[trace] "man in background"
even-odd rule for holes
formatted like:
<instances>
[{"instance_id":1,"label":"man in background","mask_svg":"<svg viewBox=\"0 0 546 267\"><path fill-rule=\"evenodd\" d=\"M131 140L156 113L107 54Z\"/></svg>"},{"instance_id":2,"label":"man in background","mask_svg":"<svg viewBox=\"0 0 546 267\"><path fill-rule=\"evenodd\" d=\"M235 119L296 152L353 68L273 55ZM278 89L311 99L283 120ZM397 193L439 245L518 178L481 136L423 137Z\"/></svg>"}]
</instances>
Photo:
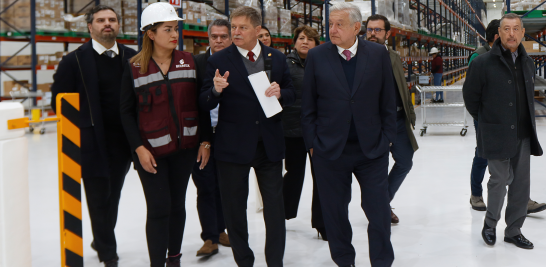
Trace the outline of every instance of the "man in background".
<instances>
[{"instance_id":1,"label":"man in background","mask_svg":"<svg viewBox=\"0 0 546 267\"><path fill-rule=\"evenodd\" d=\"M389 52L393 73L396 97L397 115L396 125L397 129L397 135L395 143L389 148L395 163L388 175L389 188L389 196L391 202L402 183L412 168L413 162L413 156L418 147L413 131L415 125L416 117L412 101L411 100L400 56L390 48L386 47ZM368 18L366 23L367 31L367 40L383 45L385 45L391 34L391 26L387 18L381 15L373 15ZM391 223L399 223L399 219L394 213L391 207Z\"/></svg>"},{"instance_id":2,"label":"man in background","mask_svg":"<svg viewBox=\"0 0 546 267\"><path fill-rule=\"evenodd\" d=\"M197 253L197 257L210 256L218 253L218 244L230 247L229 237L225 232L226 228L223 215L216 167L216 163L214 157L214 151L215 145L214 141L215 129L218 122L218 105L212 110L210 110L211 120L211 154L208 162L204 167L201 162L196 162L192 172L192 177L197 190L197 208L202 230L201 237L205 243ZM210 47L206 52L195 56L195 60L198 80L197 83L198 88L202 88L203 82L206 76L207 61L211 55L231 45L231 25L229 21L222 19L216 19L209 25L208 30L209 43Z\"/></svg>"},{"instance_id":3,"label":"man in background","mask_svg":"<svg viewBox=\"0 0 546 267\"><path fill-rule=\"evenodd\" d=\"M482 184L487 166L488 165L487 160L478 156L478 149L476 146L471 172L471 194L470 203L473 209L479 211L486 211L486 205L483 199L482 193L483 191ZM469 56L469 65L477 57L490 51L493 44L499 37L500 20L492 20L489 24L486 30L486 36L487 44L479 48ZM539 203L530 199L529 200L527 206L527 214L539 212L546 209L546 203ZM478 121L474 118L474 125L477 132L478 127Z\"/></svg>"},{"instance_id":4,"label":"man in background","mask_svg":"<svg viewBox=\"0 0 546 267\"><path fill-rule=\"evenodd\" d=\"M97 251L100 261L108 267L118 267L117 245L114 230L117 220L119 200L125 177L130 167L132 161L130 148L121 123L120 110L120 97L121 79L126 61L136 55L136 51L116 42L120 26L120 17L110 6L98 5L89 10L85 16L92 40L84 44L64 57L53 77L54 81L52 87L52 99L56 99L58 93L79 93L80 108L81 154L82 177L90 216L93 235L94 240L91 245L93 249ZM56 102L52 101L52 107L56 112Z\"/></svg>"}]
</instances>

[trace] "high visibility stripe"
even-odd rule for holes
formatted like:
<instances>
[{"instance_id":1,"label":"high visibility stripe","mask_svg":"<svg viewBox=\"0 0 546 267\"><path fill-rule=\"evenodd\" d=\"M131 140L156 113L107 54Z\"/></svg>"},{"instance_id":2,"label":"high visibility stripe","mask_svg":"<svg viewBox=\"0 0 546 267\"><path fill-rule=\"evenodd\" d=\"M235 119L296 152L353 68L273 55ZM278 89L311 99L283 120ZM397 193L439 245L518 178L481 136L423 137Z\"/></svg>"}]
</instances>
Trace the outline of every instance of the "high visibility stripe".
<instances>
[{"instance_id":1,"label":"high visibility stripe","mask_svg":"<svg viewBox=\"0 0 546 267\"><path fill-rule=\"evenodd\" d=\"M63 201L64 207L63 211L67 212L71 214L81 220L82 217L81 212L82 214L81 202L66 192L63 191Z\"/></svg>"},{"instance_id":2,"label":"high visibility stripe","mask_svg":"<svg viewBox=\"0 0 546 267\"><path fill-rule=\"evenodd\" d=\"M67 156L63 154L62 157L62 161L63 166L62 167L63 173L64 173L76 181L76 182L81 183L80 181L81 177L81 169L80 165L75 162Z\"/></svg>"},{"instance_id":3,"label":"high visibility stripe","mask_svg":"<svg viewBox=\"0 0 546 267\"><path fill-rule=\"evenodd\" d=\"M187 78L196 78L196 71L194 70L181 70L177 71L173 71L168 73L168 77L172 80L172 79Z\"/></svg>"},{"instance_id":4,"label":"high visibility stripe","mask_svg":"<svg viewBox=\"0 0 546 267\"><path fill-rule=\"evenodd\" d=\"M66 241L65 240L66 245L66 249L67 249L78 255L83 257L83 246L79 245L82 241L82 237L78 236L71 232L65 229L64 233Z\"/></svg>"},{"instance_id":5,"label":"high visibility stripe","mask_svg":"<svg viewBox=\"0 0 546 267\"><path fill-rule=\"evenodd\" d=\"M67 118L63 124L63 135L76 145L76 146L81 147L80 140L80 129L73 123Z\"/></svg>"},{"instance_id":6,"label":"high visibility stripe","mask_svg":"<svg viewBox=\"0 0 546 267\"><path fill-rule=\"evenodd\" d=\"M82 174L81 165L81 133L78 126L80 121L79 108L79 94L69 93L71 94L59 94L56 99L58 108L57 113L60 119L58 123L58 131L59 182L60 215L61 239L61 267L83 267L82 215L81 196L81 178Z\"/></svg>"},{"instance_id":7,"label":"high visibility stripe","mask_svg":"<svg viewBox=\"0 0 546 267\"><path fill-rule=\"evenodd\" d=\"M150 75L141 77L134 79L134 83L136 89L137 88L150 83L162 80L164 79L162 74L159 72L151 74Z\"/></svg>"}]
</instances>

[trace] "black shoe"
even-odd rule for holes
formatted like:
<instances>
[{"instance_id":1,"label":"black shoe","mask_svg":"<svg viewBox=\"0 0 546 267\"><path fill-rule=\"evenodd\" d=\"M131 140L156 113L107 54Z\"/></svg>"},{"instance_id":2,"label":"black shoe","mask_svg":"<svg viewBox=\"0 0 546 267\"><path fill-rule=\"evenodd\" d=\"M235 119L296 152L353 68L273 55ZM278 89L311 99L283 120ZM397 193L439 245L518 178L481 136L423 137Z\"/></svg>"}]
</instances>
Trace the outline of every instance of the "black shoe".
<instances>
[{"instance_id":1,"label":"black shoe","mask_svg":"<svg viewBox=\"0 0 546 267\"><path fill-rule=\"evenodd\" d=\"M95 247L94 241L93 241L90 246L91 246L91 247L94 251L98 252L96 248Z\"/></svg>"},{"instance_id":2,"label":"black shoe","mask_svg":"<svg viewBox=\"0 0 546 267\"><path fill-rule=\"evenodd\" d=\"M444 103L444 100L442 99L438 100L437 99L437 103Z\"/></svg>"},{"instance_id":3,"label":"black shoe","mask_svg":"<svg viewBox=\"0 0 546 267\"><path fill-rule=\"evenodd\" d=\"M521 234L518 235L513 237L504 237L504 241L515 245L520 248L527 249L533 249L534 247L533 243L531 242L527 239Z\"/></svg>"},{"instance_id":4,"label":"black shoe","mask_svg":"<svg viewBox=\"0 0 546 267\"><path fill-rule=\"evenodd\" d=\"M328 241L326 232L325 228L316 228L317 232L317 237L321 236L324 241Z\"/></svg>"},{"instance_id":5,"label":"black shoe","mask_svg":"<svg viewBox=\"0 0 546 267\"><path fill-rule=\"evenodd\" d=\"M183 254L179 254L176 256L169 256L166 260L166 267L179 267L181 266L180 259L182 255Z\"/></svg>"},{"instance_id":6,"label":"black shoe","mask_svg":"<svg viewBox=\"0 0 546 267\"><path fill-rule=\"evenodd\" d=\"M493 228L489 227L484 221L484 226L482 230L482 237L484 241L486 244L491 246L495 244L496 242L496 228Z\"/></svg>"},{"instance_id":7,"label":"black shoe","mask_svg":"<svg viewBox=\"0 0 546 267\"><path fill-rule=\"evenodd\" d=\"M117 258L107 261L105 261L104 264L105 267L118 267L118 264L119 258L115 257Z\"/></svg>"}]
</instances>

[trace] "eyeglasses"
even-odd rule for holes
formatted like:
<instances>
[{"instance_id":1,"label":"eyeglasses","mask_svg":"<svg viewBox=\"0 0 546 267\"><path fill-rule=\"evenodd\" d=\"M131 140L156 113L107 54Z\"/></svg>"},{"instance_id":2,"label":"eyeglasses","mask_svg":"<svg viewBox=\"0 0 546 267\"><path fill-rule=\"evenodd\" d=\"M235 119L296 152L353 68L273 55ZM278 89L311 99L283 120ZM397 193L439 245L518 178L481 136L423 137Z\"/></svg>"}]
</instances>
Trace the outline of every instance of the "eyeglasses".
<instances>
[{"instance_id":1,"label":"eyeglasses","mask_svg":"<svg viewBox=\"0 0 546 267\"><path fill-rule=\"evenodd\" d=\"M222 40L227 40L229 37L229 35L212 35L211 34L210 39L215 40L217 40L219 38Z\"/></svg>"},{"instance_id":2,"label":"eyeglasses","mask_svg":"<svg viewBox=\"0 0 546 267\"><path fill-rule=\"evenodd\" d=\"M386 29L376 28L371 29L373 28L367 28L367 32L372 33L372 32L379 33L384 30Z\"/></svg>"}]
</instances>

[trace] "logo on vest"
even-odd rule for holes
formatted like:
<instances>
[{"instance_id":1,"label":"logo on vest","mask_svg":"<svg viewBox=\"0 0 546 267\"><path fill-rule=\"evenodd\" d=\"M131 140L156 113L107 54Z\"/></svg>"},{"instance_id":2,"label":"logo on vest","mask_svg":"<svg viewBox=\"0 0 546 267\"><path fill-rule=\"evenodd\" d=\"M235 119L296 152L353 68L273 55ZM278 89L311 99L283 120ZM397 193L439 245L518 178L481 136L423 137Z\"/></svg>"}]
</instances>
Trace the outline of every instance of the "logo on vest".
<instances>
[{"instance_id":1,"label":"logo on vest","mask_svg":"<svg viewBox=\"0 0 546 267\"><path fill-rule=\"evenodd\" d=\"M179 61L180 65L176 65L176 68L188 68L191 66L188 64L184 64L184 60L182 59Z\"/></svg>"}]
</instances>

